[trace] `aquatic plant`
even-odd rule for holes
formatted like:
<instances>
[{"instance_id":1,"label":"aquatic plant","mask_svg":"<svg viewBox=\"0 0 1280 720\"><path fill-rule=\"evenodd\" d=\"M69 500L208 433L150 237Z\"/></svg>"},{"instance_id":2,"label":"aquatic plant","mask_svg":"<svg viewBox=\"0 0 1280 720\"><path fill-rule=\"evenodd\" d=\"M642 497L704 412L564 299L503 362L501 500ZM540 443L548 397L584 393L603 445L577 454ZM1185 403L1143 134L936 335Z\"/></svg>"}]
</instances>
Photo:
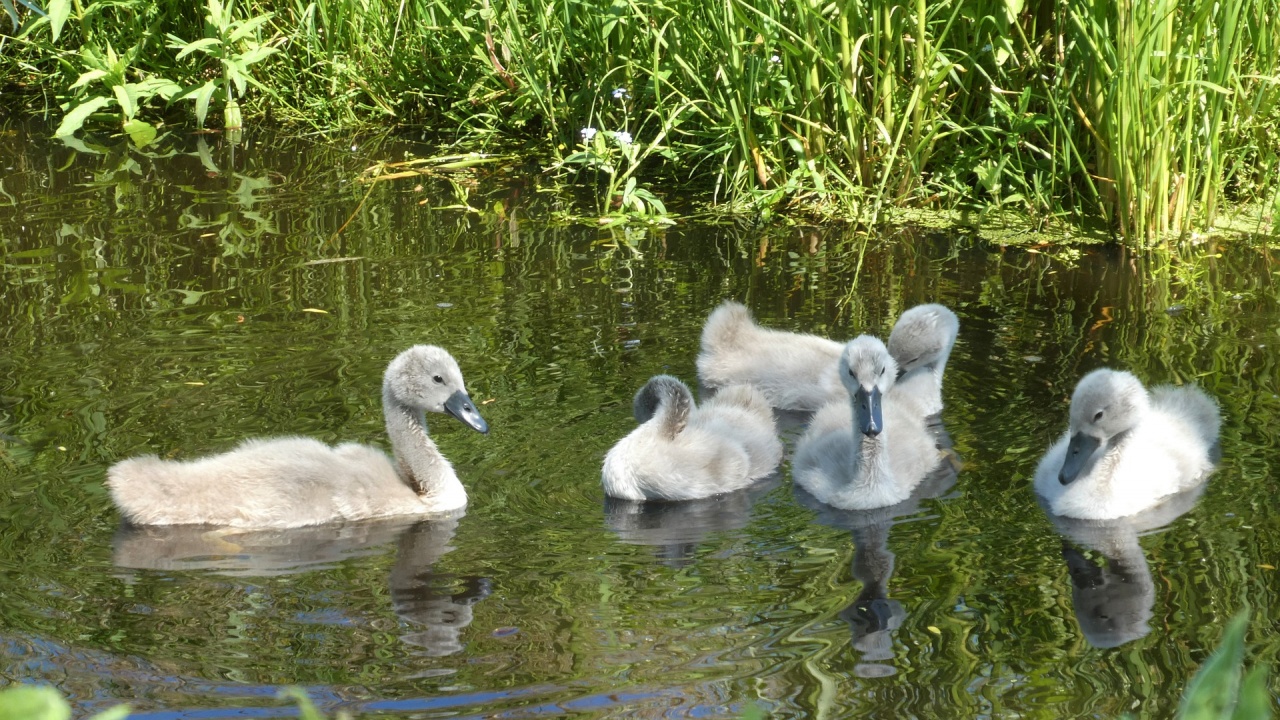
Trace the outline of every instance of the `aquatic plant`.
<instances>
[{"instance_id":1,"label":"aquatic plant","mask_svg":"<svg viewBox=\"0 0 1280 720\"><path fill-rule=\"evenodd\" d=\"M1217 648L1190 681L1182 697L1176 717L1180 720L1267 720L1274 717L1274 702L1268 686L1268 668L1265 664L1256 666L1241 678L1244 664L1244 641L1250 613L1247 608L1238 613L1229 623Z\"/></svg>"},{"instance_id":2,"label":"aquatic plant","mask_svg":"<svg viewBox=\"0 0 1280 720\"><path fill-rule=\"evenodd\" d=\"M646 186L667 181L694 182L721 206L769 218L777 212L806 212L876 224L890 206L914 205L975 210L992 220L1009 208L1041 219L1098 216L1135 245L1213 225L1221 203L1268 199L1280 150L1280 30L1273 22L1276 0L1120 2L980 0L941 4L910 0L780 4L755 0L710 3L621 0L599 7L563 0L537 5L518 0L383 2L374 9L345 0L289 4L208 1L204 16L172 0L48 1L46 10L5 0L15 35L0 38L0 83L38 106L55 95L64 106L59 133L74 132L108 107L118 107L122 127L135 142L146 144L156 121L138 117L151 99L171 105L187 99L200 126L212 101L223 102L225 127L238 126L247 85L263 91L246 112L326 130L371 121L426 125L475 150L496 142L528 144L553 167L601 171L595 214L664 217L663 205ZM584 126L631 134L637 142L595 144L578 142Z\"/></svg>"},{"instance_id":3,"label":"aquatic plant","mask_svg":"<svg viewBox=\"0 0 1280 720\"><path fill-rule=\"evenodd\" d=\"M207 0L206 37L189 42L172 34L167 35L168 47L179 50L174 60L180 60L193 53L200 52L217 61L221 74L221 82L211 79L200 85L183 90L178 97L191 97L195 102L195 113L198 124L203 127L210 102L216 95L224 103L224 128L235 129L242 127L238 98L244 96L247 85L251 84L270 92L251 75L249 68L265 59L277 51L276 47L257 41L255 36L261 26L272 18L272 13L257 14L242 20L234 16L234 0L228 0L225 5L219 0Z\"/></svg>"},{"instance_id":4,"label":"aquatic plant","mask_svg":"<svg viewBox=\"0 0 1280 720\"><path fill-rule=\"evenodd\" d=\"M224 108L224 128L235 130L242 124L238 101L250 83L271 92L253 78L250 68L278 50L257 39L261 27L272 18L270 12L241 19L234 15L234 1L206 0L206 13L199 37L189 43L171 32L164 36L171 54L159 45L156 27L169 27L184 18L178 8L143 0L116 2L97 0L84 4L63 0L48 0L47 12L35 10L13 39L37 61L45 60L48 81L78 69L78 76L57 93L63 114L54 135L72 136L93 119L114 106L120 112L114 117L123 132L140 148L154 142L165 110L178 101L192 100L196 122L202 128L211 102L220 99ZM197 52L217 62L217 70L181 61ZM162 99L164 109L148 109L149 102ZM17 10L10 12L15 28L19 28ZM33 66L17 59L28 73ZM211 72L220 79L204 79Z\"/></svg>"},{"instance_id":5,"label":"aquatic plant","mask_svg":"<svg viewBox=\"0 0 1280 720\"><path fill-rule=\"evenodd\" d=\"M0 720L71 720L72 708L56 689L48 686L18 685L0 691ZM292 700L297 704L301 720L325 720L325 716L314 705L304 690L297 687L289 687L279 693L279 698ZM118 705L105 711L89 716L88 720L123 720L129 716L129 706ZM349 720L352 715L340 711L334 716L335 720Z\"/></svg>"},{"instance_id":6,"label":"aquatic plant","mask_svg":"<svg viewBox=\"0 0 1280 720\"><path fill-rule=\"evenodd\" d=\"M16 685L0 691L0 720L70 720L72 716L72 708L56 689L48 686ZM106 711L91 716L88 720L122 720L128 716L129 708L125 705L118 705Z\"/></svg>"},{"instance_id":7,"label":"aquatic plant","mask_svg":"<svg viewBox=\"0 0 1280 720\"><path fill-rule=\"evenodd\" d=\"M234 129L245 112L324 130L372 121L426 125L475 150L495 142L528 144L553 167L599 171L595 215L666 216L653 182L694 182L720 206L769 218L779 212L805 212L876 224L889 207L908 205L975 210L992 221L1009 208L1045 221L1064 215L1099 217L1134 245L1213 226L1221 203L1268 199L1280 154L1280 39L1275 0L1161 0L1155 3L998 0L799 3L620 0L601 7L563 0L537 5L520 0L383 2L375 9L345 0L289 4L208 1L204 16L172 0L49 1L43 12L34 2L5 3L15 34L0 38L0 84L37 106L55 95L64 106L59 133L72 133L108 107L119 107L121 126L136 143L149 141L156 121L138 117L151 99L166 103L153 116L187 99L200 126L212 101L224 103L224 126ZM579 143L584 126L631 134L637 142L624 143ZM249 84L263 91L243 112L241 101Z\"/></svg>"}]
</instances>

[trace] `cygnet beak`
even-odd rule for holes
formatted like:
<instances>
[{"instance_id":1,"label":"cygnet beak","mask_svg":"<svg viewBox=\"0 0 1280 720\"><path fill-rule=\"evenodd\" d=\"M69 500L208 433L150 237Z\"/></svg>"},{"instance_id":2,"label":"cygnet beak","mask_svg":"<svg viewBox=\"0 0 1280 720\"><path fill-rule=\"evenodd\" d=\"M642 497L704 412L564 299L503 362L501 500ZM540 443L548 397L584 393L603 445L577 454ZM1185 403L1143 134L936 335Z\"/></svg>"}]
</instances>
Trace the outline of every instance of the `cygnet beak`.
<instances>
[{"instance_id":1,"label":"cygnet beak","mask_svg":"<svg viewBox=\"0 0 1280 720\"><path fill-rule=\"evenodd\" d=\"M1076 480L1085 469L1091 466L1093 457L1102 443L1099 439L1082 432L1078 432L1070 438L1066 453L1066 457L1059 474L1059 480L1061 484L1066 485Z\"/></svg>"},{"instance_id":2,"label":"cygnet beak","mask_svg":"<svg viewBox=\"0 0 1280 720\"><path fill-rule=\"evenodd\" d=\"M859 409L860 431L868 437L876 437L883 429L881 394L880 389L874 387L869 391L861 387L855 393L854 399Z\"/></svg>"},{"instance_id":3,"label":"cygnet beak","mask_svg":"<svg viewBox=\"0 0 1280 720\"><path fill-rule=\"evenodd\" d=\"M473 429L488 434L488 425L478 412L468 395L460 390L454 392L444 404L445 412L451 415Z\"/></svg>"}]
</instances>

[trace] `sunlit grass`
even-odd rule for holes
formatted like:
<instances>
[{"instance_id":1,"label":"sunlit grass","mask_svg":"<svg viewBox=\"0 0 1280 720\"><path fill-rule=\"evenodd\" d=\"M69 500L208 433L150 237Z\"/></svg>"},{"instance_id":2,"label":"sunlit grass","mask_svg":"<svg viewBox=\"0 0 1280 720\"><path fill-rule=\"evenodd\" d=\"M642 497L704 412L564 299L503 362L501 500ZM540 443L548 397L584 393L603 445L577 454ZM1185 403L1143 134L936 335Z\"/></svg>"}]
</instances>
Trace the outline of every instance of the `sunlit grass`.
<instances>
[{"instance_id":1,"label":"sunlit grass","mask_svg":"<svg viewBox=\"0 0 1280 720\"><path fill-rule=\"evenodd\" d=\"M1102 218L1122 238L1141 245L1212 226L1222 204L1271 198L1280 158L1280 33L1277 0L1066 0L877 1L615 0L607 4L574 0L295 0L291 4L247 0L229 7L254 33L233 39L276 51L256 60L243 114L324 131L371 122L426 126L437 140L473 151L523 146L564 182L585 183L595 189L594 217L664 217L663 189L692 183L721 208L767 219L781 212L875 223L892 207L968 208L978 213L1018 211L1043 220ZM70 7L53 39L54 20L21 9L22 27L0 53L0 85L22 90L31 103L85 99L79 49L108 46L131 52L121 76L140 88L147 79L172 83L163 94L145 98L137 114L203 113L209 102L178 103L219 76L236 77L242 71L224 57L164 46L165 34L190 42L232 35L168 0L49 0L48 8ZM636 139L626 146L583 146L583 128Z\"/></svg>"}]
</instances>

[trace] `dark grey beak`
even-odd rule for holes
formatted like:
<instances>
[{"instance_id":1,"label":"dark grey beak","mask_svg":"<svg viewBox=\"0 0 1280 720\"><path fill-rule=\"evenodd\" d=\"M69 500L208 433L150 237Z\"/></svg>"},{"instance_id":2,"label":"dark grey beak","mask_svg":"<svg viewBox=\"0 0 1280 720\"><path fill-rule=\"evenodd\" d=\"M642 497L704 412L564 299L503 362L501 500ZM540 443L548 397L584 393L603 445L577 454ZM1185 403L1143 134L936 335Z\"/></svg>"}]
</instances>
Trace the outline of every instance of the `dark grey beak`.
<instances>
[{"instance_id":1,"label":"dark grey beak","mask_svg":"<svg viewBox=\"0 0 1280 720\"><path fill-rule=\"evenodd\" d=\"M444 404L445 411L473 429L487 434L488 426L486 422L480 415L466 393L460 390L454 392Z\"/></svg>"},{"instance_id":2,"label":"dark grey beak","mask_svg":"<svg viewBox=\"0 0 1280 720\"><path fill-rule=\"evenodd\" d=\"M1066 485L1077 479L1081 473L1091 466L1093 458L1101 443L1099 439L1078 431L1070 440L1066 452L1066 456L1059 474L1059 480L1061 484Z\"/></svg>"},{"instance_id":3,"label":"dark grey beak","mask_svg":"<svg viewBox=\"0 0 1280 720\"><path fill-rule=\"evenodd\" d=\"M873 437L879 434L883 429L883 424L881 404L881 392L877 387L868 391L860 387L855 393L855 401L858 410L859 430L868 437Z\"/></svg>"}]
</instances>

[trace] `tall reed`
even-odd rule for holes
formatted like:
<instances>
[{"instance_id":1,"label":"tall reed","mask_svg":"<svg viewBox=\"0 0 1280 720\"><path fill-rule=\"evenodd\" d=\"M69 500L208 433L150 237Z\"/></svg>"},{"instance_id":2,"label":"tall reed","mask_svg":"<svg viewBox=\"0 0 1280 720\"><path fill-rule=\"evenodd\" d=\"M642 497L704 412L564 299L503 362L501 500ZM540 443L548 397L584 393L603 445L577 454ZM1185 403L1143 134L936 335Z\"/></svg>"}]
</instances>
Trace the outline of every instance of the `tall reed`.
<instances>
[{"instance_id":1,"label":"tall reed","mask_svg":"<svg viewBox=\"0 0 1280 720\"><path fill-rule=\"evenodd\" d=\"M562 172L589 168L597 173L565 177L600 184L603 210L619 203L624 186L694 182L717 203L756 213L809 212L875 223L891 205L1015 209L1040 217L1101 218L1134 245L1212 226L1221 204L1271 197L1280 153L1280 0L954 0L713 0L541 0L245 0L235 7L245 19L273 14L262 39L280 50L253 68L262 88L244 111L325 130L368 122L424 125L470 149L522 143ZM80 46L141 44L130 73L168 77L186 87L210 68L147 40L157 30L191 40L203 31L196 15L165 0L119 0L104 8L115 24L80 18L56 43L33 13L0 53L0 89L30 99L65 96L80 72L68 60ZM596 129L636 140L632 155L580 162L588 133Z\"/></svg>"}]
</instances>

